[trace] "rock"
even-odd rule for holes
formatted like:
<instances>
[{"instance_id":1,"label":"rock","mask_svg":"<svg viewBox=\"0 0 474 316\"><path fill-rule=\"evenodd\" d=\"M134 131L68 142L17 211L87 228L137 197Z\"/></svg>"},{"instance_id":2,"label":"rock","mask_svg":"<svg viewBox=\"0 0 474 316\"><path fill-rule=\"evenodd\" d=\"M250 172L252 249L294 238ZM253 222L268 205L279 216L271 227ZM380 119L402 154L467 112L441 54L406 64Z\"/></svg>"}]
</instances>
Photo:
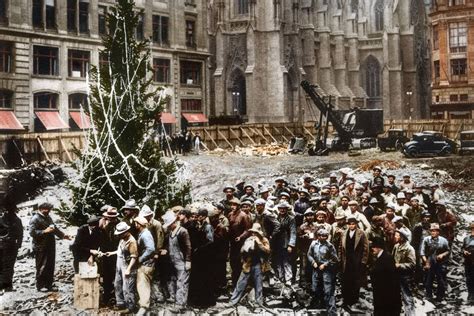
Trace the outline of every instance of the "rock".
<instances>
[{"instance_id":1,"label":"rock","mask_svg":"<svg viewBox=\"0 0 474 316\"><path fill-rule=\"evenodd\" d=\"M417 167L423 170L426 170L431 168L429 165L425 164L421 164Z\"/></svg>"}]
</instances>

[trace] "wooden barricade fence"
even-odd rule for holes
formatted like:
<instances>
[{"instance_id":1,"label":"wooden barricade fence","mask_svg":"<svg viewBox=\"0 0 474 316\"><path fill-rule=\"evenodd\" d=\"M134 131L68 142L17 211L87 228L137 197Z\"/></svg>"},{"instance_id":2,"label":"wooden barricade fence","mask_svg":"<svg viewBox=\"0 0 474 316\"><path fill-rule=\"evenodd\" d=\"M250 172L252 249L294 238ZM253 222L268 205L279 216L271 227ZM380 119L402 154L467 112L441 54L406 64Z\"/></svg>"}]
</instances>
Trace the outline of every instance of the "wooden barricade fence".
<instances>
[{"instance_id":1,"label":"wooden barricade fence","mask_svg":"<svg viewBox=\"0 0 474 316\"><path fill-rule=\"evenodd\" d=\"M263 144L280 143L287 144L292 137L299 135L305 136L310 141L314 141L315 133L314 122L306 122L302 123L269 123L236 125L191 127L188 129L194 134L199 132L205 148L212 150L218 148L233 150L237 146L243 147ZM12 150L17 152L16 147L20 148L24 153L22 158L29 163L36 161L51 160L58 160L70 162L77 158L73 148L81 150L85 148L86 142L84 132L65 132L61 133L39 133L17 134L6 134L0 135L0 159L5 157ZM384 130L399 128L407 130L409 138L416 132L426 131L441 131L446 136L455 140L459 140L459 132L467 130L474 130L474 119L464 119L462 120L385 120L384 125ZM333 127L329 125L329 132L333 131Z\"/></svg>"}]
</instances>

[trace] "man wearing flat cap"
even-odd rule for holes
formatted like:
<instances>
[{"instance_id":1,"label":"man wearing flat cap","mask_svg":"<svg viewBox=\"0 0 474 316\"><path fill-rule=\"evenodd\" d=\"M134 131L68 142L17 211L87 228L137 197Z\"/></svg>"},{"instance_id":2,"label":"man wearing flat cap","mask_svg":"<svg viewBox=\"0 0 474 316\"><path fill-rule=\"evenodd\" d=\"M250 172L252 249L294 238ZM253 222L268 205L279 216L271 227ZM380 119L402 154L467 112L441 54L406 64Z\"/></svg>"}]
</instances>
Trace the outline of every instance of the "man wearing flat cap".
<instances>
[{"instance_id":1,"label":"man wearing flat cap","mask_svg":"<svg viewBox=\"0 0 474 316\"><path fill-rule=\"evenodd\" d=\"M33 216L29 224L29 230L32 240L36 263L36 287L38 291L45 292L59 290L53 285L55 261L55 236L62 239L67 239L71 240L71 237L65 234L54 224L52 219L49 214L54 205L48 203L43 203L39 205L38 210Z\"/></svg>"},{"instance_id":2,"label":"man wearing flat cap","mask_svg":"<svg viewBox=\"0 0 474 316\"><path fill-rule=\"evenodd\" d=\"M383 177L382 176L382 168L379 166L374 166L373 170L373 178L370 184L371 187L376 186L383 187L385 183L384 183L385 181Z\"/></svg>"},{"instance_id":3,"label":"man wearing flat cap","mask_svg":"<svg viewBox=\"0 0 474 316\"><path fill-rule=\"evenodd\" d=\"M308 259L307 254L310 246L317 236L317 227L314 222L314 211L309 207L304 213L304 222L297 229L297 242L296 244L298 255L300 259L300 282L303 288L304 287L311 285L312 272L312 268L308 263Z\"/></svg>"},{"instance_id":4,"label":"man wearing flat cap","mask_svg":"<svg viewBox=\"0 0 474 316\"><path fill-rule=\"evenodd\" d=\"M400 283L405 315L410 316L415 316L415 309L413 296L411 288L416 265L416 258L415 249L410 244L406 235L403 231L397 230L395 233L395 246L392 252L393 257L395 261L395 267L400 276Z\"/></svg>"},{"instance_id":5,"label":"man wearing flat cap","mask_svg":"<svg viewBox=\"0 0 474 316\"><path fill-rule=\"evenodd\" d=\"M295 221L298 228L303 222L304 216L305 211L311 206L309 200L309 192L305 189L304 188L299 190L299 199L295 202L293 212L294 210L295 216Z\"/></svg>"},{"instance_id":6,"label":"man wearing flat cap","mask_svg":"<svg viewBox=\"0 0 474 316\"><path fill-rule=\"evenodd\" d=\"M436 210L436 214L437 222L439 223L441 231L441 236L445 237L451 245L453 243L455 236L455 228L457 224L457 221L456 217L451 210L447 209L445 200L441 200L434 203Z\"/></svg>"},{"instance_id":7,"label":"man wearing flat cap","mask_svg":"<svg viewBox=\"0 0 474 316\"><path fill-rule=\"evenodd\" d=\"M309 264L312 268L312 290L314 297L313 299L324 298L324 303L326 306L328 315L337 315L335 300L336 266L338 259L335 247L328 241L329 233L326 229L322 228L317 231L318 239L312 242L309 248L307 255Z\"/></svg>"},{"instance_id":8,"label":"man wearing flat cap","mask_svg":"<svg viewBox=\"0 0 474 316\"><path fill-rule=\"evenodd\" d=\"M278 237L278 241L275 243L274 256L274 265L276 276L284 283L291 284L292 274L291 260L296 242L296 228L294 216L289 214L290 204L286 200L277 205L278 213L279 211L278 219L280 223L280 233Z\"/></svg>"},{"instance_id":9,"label":"man wearing flat cap","mask_svg":"<svg viewBox=\"0 0 474 316\"><path fill-rule=\"evenodd\" d=\"M385 250L384 240L380 238L376 238L371 241L371 245L372 253L375 259L373 266L370 272L371 281L373 290L373 294L374 316L382 316L391 315L396 316L400 315L401 309L400 284L399 276L396 270L395 262L391 254Z\"/></svg>"},{"instance_id":10,"label":"man wearing flat cap","mask_svg":"<svg viewBox=\"0 0 474 316\"><path fill-rule=\"evenodd\" d=\"M416 260L416 265L414 279L415 277L415 283L417 286L422 282L423 278L423 272L421 259L420 252L421 244L426 237L430 236L430 224L431 216L430 211L424 210L421 215L421 221L414 226L412 236L412 240L411 244L415 250Z\"/></svg>"},{"instance_id":11,"label":"man wearing flat cap","mask_svg":"<svg viewBox=\"0 0 474 316\"><path fill-rule=\"evenodd\" d=\"M358 201L352 200L348 202L349 209L348 207L348 210L346 210L345 214L347 217L352 216L356 218L357 219L359 228L363 230L366 234L370 233L371 226L369 222L363 213L359 212L359 206L357 202Z\"/></svg>"},{"instance_id":12,"label":"man wearing flat cap","mask_svg":"<svg viewBox=\"0 0 474 316\"><path fill-rule=\"evenodd\" d=\"M358 226L358 220L352 216L347 217L348 228L342 237L341 256L342 284L342 293L344 305L349 307L359 302L359 297L360 287L366 284L367 262L368 262L369 248L368 240L365 234Z\"/></svg>"},{"instance_id":13,"label":"man wearing flat cap","mask_svg":"<svg viewBox=\"0 0 474 316\"><path fill-rule=\"evenodd\" d=\"M288 192L289 190L288 191L286 187L287 183L286 180L282 177L280 176L275 179L275 186L273 194L278 197L279 197L282 192Z\"/></svg>"},{"instance_id":14,"label":"man wearing flat cap","mask_svg":"<svg viewBox=\"0 0 474 316\"><path fill-rule=\"evenodd\" d=\"M99 228L99 222L100 218L92 214L88 219L86 224L83 225L78 228L76 236L73 243L70 248L73 254L74 260L73 262L75 273L79 273L79 262L88 262L93 265L94 257L99 254L98 248L99 249L102 237L101 231Z\"/></svg>"},{"instance_id":15,"label":"man wearing flat cap","mask_svg":"<svg viewBox=\"0 0 474 316\"><path fill-rule=\"evenodd\" d=\"M423 264L423 268L426 272L425 284L426 298L430 300L433 299L433 282L436 277L437 283L437 288L436 299L440 302L444 299L447 287L447 266L450 254L450 247L447 239L441 236L440 235L440 228L438 223L432 223L430 227L430 236L425 237L421 245L420 252Z\"/></svg>"},{"instance_id":16,"label":"man wearing flat cap","mask_svg":"<svg viewBox=\"0 0 474 316\"><path fill-rule=\"evenodd\" d=\"M231 211L228 216L229 218L229 229L230 251L230 263L232 271L232 284L235 286L237 283L242 268L240 250L242 247L246 238L250 235L248 231L252 225L250 217L240 209L240 201L235 198L230 201Z\"/></svg>"},{"instance_id":17,"label":"man wearing flat cap","mask_svg":"<svg viewBox=\"0 0 474 316\"><path fill-rule=\"evenodd\" d=\"M125 202L125 204L121 207L121 211L123 214L122 222L125 222L130 228L130 232L135 239L135 241L138 237L138 233L135 227L134 220L134 218L138 216L140 208L138 206L135 200L134 199L130 199Z\"/></svg>"}]
</instances>

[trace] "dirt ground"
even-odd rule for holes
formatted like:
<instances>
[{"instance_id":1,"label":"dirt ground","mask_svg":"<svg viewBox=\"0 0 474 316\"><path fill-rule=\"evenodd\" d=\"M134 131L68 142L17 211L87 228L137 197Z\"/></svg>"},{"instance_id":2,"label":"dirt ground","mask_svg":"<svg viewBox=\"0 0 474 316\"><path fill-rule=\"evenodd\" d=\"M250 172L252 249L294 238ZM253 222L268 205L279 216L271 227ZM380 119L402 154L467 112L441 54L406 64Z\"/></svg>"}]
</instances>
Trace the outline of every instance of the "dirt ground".
<instances>
[{"instance_id":1,"label":"dirt ground","mask_svg":"<svg viewBox=\"0 0 474 316\"><path fill-rule=\"evenodd\" d=\"M412 175L414 181L426 183L440 182L447 192L449 207L455 211L459 219L457 240L454 247L448 277L450 285L448 297L444 303L436 308L431 303L423 301L421 294L417 300L417 314L432 313L451 314L455 312L466 313L474 313L474 308L464 305L467 296L459 247L467 230L467 223L474 219L474 205L472 177L472 157L463 157L455 156L439 158L406 159L399 153L381 153L376 150L366 150L355 156L334 153L326 157L312 157L300 155L283 155L267 157L216 152L180 157L184 165L184 176L192 181L192 191L194 200L207 200L214 201L222 199L222 187L226 184L234 185L240 178L251 184L264 183L272 186L274 177L283 175L291 182L297 184L304 173L310 173L316 178L327 178L330 172L345 167L352 168L357 179L370 178L370 171L363 170L375 162L394 169L390 171L400 178L406 172ZM57 241L56 283L60 289L59 293L50 294L36 293L34 283L34 259L29 254L31 240L25 230L25 238L17 264L14 285L18 291L0 296L0 314L35 313L39 315L47 313L76 314L80 312L72 308L73 284L72 256L68 248L70 241ZM216 311L222 314L296 314L301 315L318 313L302 308L292 309L287 306L280 306L267 310L252 309L248 305L229 310L223 307L225 298L218 303ZM61 202L69 202L70 194L63 184L46 188L38 198L54 201L58 207ZM26 206L19 213L26 228L32 212L32 207ZM74 234L77 228L69 226L56 215L56 220L67 233ZM370 311L371 294L369 290L364 301ZM166 312L166 306L155 306L161 315ZM205 311L193 310L187 314L207 313ZM109 309L101 309L100 313L110 313ZM271 297L266 301L275 299Z\"/></svg>"}]
</instances>

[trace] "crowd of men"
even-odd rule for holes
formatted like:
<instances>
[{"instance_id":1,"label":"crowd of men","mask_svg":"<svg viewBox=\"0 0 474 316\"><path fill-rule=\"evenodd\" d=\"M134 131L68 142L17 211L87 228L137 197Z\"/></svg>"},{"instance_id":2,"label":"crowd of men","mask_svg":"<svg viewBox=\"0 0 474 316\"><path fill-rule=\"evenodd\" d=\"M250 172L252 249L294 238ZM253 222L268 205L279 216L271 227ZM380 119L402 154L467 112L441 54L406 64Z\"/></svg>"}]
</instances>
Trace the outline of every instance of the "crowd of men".
<instances>
[{"instance_id":1,"label":"crowd of men","mask_svg":"<svg viewBox=\"0 0 474 316\"><path fill-rule=\"evenodd\" d=\"M199 155L200 147L202 146L201 141L201 137L198 131L193 137L191 131L183 131L172 134L163 133L159 135L158 139L161 148L163 148L164 155L168 157L174 156L178 154L186 155L192 151Z\"/></svg>"},{"instance_id":2,"label":"crowd of men","mask_svg":"<svg viewBox=\"0 0 474 316\"><path fill-rule=\"evenodd\" d=\"M402 310L409 316L415 313L413 291L422 285L425 299L439 301L445 298L447 287L447 270L457 223L456 217L446 206L445 194L436 182L428 186L415 183L407 173L400 182L392 173L382 177L382 168L375 166L371 179L356 181L347 169L341 169L339 174L331 173L328 179L315 179L309 174L303 175L299 186L288 183L284 177L278 177L270 187L263 182L254 186L243 181L223 188L223 200L198 207L174 207L159 218L148 205L138 206L134 200L129 200L119 209L106 205L79 228L72 247L76 273L80 262L99 262L103 292L102 302L122 311L145 313L150 309L151 301L174 303L173 311L181 312L189 306L203 308L215 306L218 296L230 294L229 306L236 306L250 287L254 287L256 304L263 305L263 282L291 289L301 287L313 296L312 304L319 308L326 308L329 315L337 314L335 292L336 280L340 280L343 306L348 311L360 308L360 290L371 285L375 315L399 315ZM70 239L53 222L49 214L53 206L45 202L31 220L30 229L36 261L36 284L39 291L54 291L55 237ZM0 222L0 284L3 290L12 290L13 263L22 240L21 227L13 207L4 213ZM465 270L469 304L474 303L474 224L470 224L471 234L464 239L462 249L465 260ZM231 293L228 288L227 263L230 264Z\"/></svg>"}]
</instances>

